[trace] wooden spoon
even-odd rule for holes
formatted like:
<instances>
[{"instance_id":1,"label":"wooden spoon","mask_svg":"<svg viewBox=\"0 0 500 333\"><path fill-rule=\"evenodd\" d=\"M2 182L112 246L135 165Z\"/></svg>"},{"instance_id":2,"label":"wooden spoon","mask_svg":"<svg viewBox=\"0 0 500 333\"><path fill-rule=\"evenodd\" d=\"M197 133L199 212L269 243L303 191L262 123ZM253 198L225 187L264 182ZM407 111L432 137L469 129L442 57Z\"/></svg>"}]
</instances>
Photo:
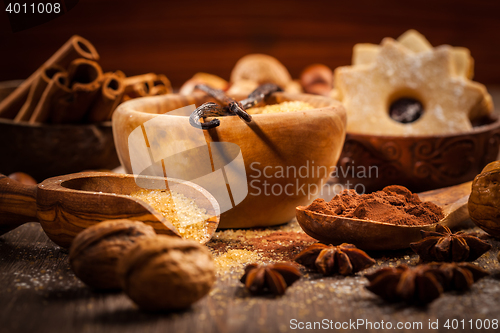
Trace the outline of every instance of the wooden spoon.
<instances>
[{"instance_id":1,"label":"wooden spoon","mask_svg":"<svg viewBox=\"0 0 500 333\"><path fill-rule=\"evenodd\" d=\"M421 240L420 230L431 231L435 229L436 224L420 226L400 226L382 222L333 216L306 210L306 206L297 206L296 211L296 217L302 229L310 236L322 242L329 244L351 243L364 250L391 250L408 248L410 243ZM439 223L453 228L468 219L467 201L471 190L471 181L459 185L421 193L419 195L422 201L430 201L441 207L445 216Z\"/></svg>"},{"instance_id":2,"label":"wooden spoon","mask_svg":"<svg viewBox=\"0 0 500 333\"><path fill-rule=\"evenodd\" d=\"M137 181L133 175L99 172L83 172L50 178L37 185L25 185L0 174L0 235L5 233L27 222L39 221L47 236L58 245L67 248L78 233L90 226L105 220L116 219L130 219L140 221L152 226L158 234L180 236L174 226L149 205L138 199L128 196L141 188L136 182L147 181L151 188L155 188L154 184L165 186L166 178L156 177L140 176ZM208 215L212 216L207 222L207 236L200 242L205 243L211 238L217 228L219 221L220 209L216 200L208 191L193 183L168 179L169 188L174 191L194 200L199 207L206 209Z\"/></svg>"}]
</instances>

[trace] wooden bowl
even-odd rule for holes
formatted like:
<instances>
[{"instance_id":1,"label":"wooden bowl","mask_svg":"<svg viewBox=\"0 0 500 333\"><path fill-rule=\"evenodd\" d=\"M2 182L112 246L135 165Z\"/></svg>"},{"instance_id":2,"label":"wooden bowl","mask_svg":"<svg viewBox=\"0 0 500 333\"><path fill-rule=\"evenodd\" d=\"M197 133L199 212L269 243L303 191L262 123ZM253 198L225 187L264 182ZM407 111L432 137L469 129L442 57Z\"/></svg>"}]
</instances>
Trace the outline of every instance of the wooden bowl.
<instances>
[{"instance_id":1,"label":"wooden bowl","mask_svg":"<svg viewBox=\"0 0 500 333\"><path fill-rule=\"evenodd\" d=\"M293 100L306 101L315 107L314 109L280 114L254 114L252 123L247 123L235 116L219 118L221 123L219 127L204 132L206 143L221 142L230 142L236 144L240 149L244 163L248 185L248 194L239 204L228 210L221 209L220 228L240 228L275 225L284 223L295 217L295 206L309 204L318 194L312 195L308 188L320 187L336 164L344 141L346 116L344 108L340 103L325 97L302 94L275 93L270 104ZM166 112L192 104L198 106L212 99L201 93L190 96L172 95L142 98L126 102L119 106L113 116L113 129L117 151L123 166L128 173L132 172L128 143L129 134L140 125ZM325 166L324 172L309 173L306 177L295 177L292 171L282 177L276 176L278 169L288 170L313 166ZM167 116L164 132L169 133L168 127L187 121L187 116ZM285 185L294 184L287 188L288 195L284 190ZM190 140L184 136L176 139L180 140ZM265 195L265 181L269 195ZM275 191L271 191L274 185Z\"/></svg>"},{"instance_id":2,"label":"wooden bowl","mask_svg":"<svg viewBox=\"0 0 500 333\"><path fill-rule=\"evenodd\" d=\"M44 181L37 186L37 216L47 236L57 244L63 247L69 247L73 239L78 233L91 226L104 220L127 219L141 221L153 227L156 233L172 235L169 228L175 228L164 217L148 204L129 195L141 189L137 184L137 180L134 176L114 173L92 172L84 172L51 178ZM172 179L168 179L171 190L184 195L188 198L194 200L199 208L204 209L210 218L206 220L207 228L206 237L200 240L203 245L210 240L217 228L219 221L220 208L214 197L204 189L194 183ZM165 178L149 177L142 177L142 181L150 185L157 183L165 183Z\"/></svg>"},{"instance_id":3,"label":"wooden bowl","mask_svg":"<svg viewBox=\"0 0 500 333\"><path fill-rule=\"evenodd\" d=\"M434 231L437 224L445 225L450 228L463 227L469 219L467 207L467 202L471 189L471 182L417 194L421 200L431 202L442 208L444 216L438 223L416 226L396 225L388 223L352 218L348 218L324 214L306 209L308 207L300 206L296 208L297 221L306 234L318 240L327 244L351 243L364 250L394 250L408 248L412 242L416 242L422 239L420 230Z\"/></svg>"},{"instance_id":4,"label":"wooden bowl","mask_svg":"<svg viewBox=\"0 0 500 333\"><path fill-rule=\"evenodd\" d=\"M182 194L195 202L198 207L204 209L209 218L205 220L206 226L206 233L204 238L197 240L204 245L211 238L218 226L220 210L218 203L212 195L199 186L190 182L167 179L163 177L136 177L132 175L102 172L83 172L59 176L47 179L37 185L28 185L20 183L0 174L0 236L27 222L39 221L44 231L51 240L62 247L69 247L74 238L82 231L91 226L106 220L127 219L144 222L154 228L156 233L177 236L182 236L171 222L147 203L130 195L143 188L136 184L146 185L150 188L164 189L166 179L170 190Z\"/></svg>"},{"instance_id":5,"label":"wooden bowl","mask_svg":"<svg viewBox=\"0 0 500 333\"><path fill-rule=\"evenodd\" d=\"M112 169L120 165L115 149L110 122L95 124L69 125L37 124L30 124L26 122L14 122L13 120L0 118L0 150L2 155L0 159L0 172L8 175L13 172L21 171L27 173L39 181L54 176L87 170ZM0 83L0 101L18 85L19 81Z\"/></svg>"},{"instance_id":6,"label":"wooden bowl","mask_svg":"<svg viewBox=\"0 0 500 333\"><path fill-rule=\"evenodd\" d=\"M299 206L296 210L297 221L306 234L326 244L335 244L348 243L353 244L359 248L365 250L394 250L408 248L410 243L418 241L422 239L420 230L434 231L436 224L420 226L401 226L387 223L351 218L344 218L306 210L304 206Z\"/></svg>"},{"instance_id":7,"label":"wooden bowl","mask_svg":"<svg viewBox=\"0 0 500 333\"><path fill-rule=\"evenodd\" d=\"M340 183L361 184L356 188L358 192L364 188L364 192L371 192L389 185L402 185L414 192L420 192L455 185L472 180L479 173L485 165L497 159L500 143L500 119L490 119L481 126L475 127L472 132L452 135L430 136L408 136L410 137L368 135L347 133L345 143L338 164L338 170L335 175Z\"/></svg>"}]
</instances>

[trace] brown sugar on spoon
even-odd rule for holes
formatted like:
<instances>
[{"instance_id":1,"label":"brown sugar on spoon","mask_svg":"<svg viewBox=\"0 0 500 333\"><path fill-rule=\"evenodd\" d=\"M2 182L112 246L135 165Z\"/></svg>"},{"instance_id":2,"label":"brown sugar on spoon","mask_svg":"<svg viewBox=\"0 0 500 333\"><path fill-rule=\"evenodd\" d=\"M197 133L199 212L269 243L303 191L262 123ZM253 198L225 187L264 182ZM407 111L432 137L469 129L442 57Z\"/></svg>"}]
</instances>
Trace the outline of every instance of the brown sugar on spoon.
<instances>
[{"instance_id":1,"label":"brown sugar on spoon","mask_svg":"<svg viewBox=\"0 0 500 333\"><path fill-rule=\"evenodd\" d=\"M317 199L306 208L306 210L328 215L387 223L397 225L416 226L433 224L439 222L444 216L442 209L433 203L429 202L422 202L417 195L402 186L392 185L374 193L358 195L354 190L345 190L328 202L322 199Z\"/></svg>"}]
</instances>

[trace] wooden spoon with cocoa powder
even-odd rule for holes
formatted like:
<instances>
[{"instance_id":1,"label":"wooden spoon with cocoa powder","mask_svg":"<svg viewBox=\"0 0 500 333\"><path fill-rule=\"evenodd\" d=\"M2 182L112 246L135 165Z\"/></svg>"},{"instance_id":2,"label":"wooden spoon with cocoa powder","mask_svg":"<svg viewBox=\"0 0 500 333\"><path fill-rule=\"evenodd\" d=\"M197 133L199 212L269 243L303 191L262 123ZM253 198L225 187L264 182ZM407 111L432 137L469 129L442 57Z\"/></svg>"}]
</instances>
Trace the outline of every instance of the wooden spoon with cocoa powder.
<instances>
[{"instance_id":1,"label":"wooden spoon with cocoa powder","mask_svg":"<svg viewBox=\"0 0 500 333\"><path fill-rule=\"evenodd\" d=\"M437 224L412 226L391 224L382 222L373 221L329 215L307 210L305 206L297 206L296 211L296 217L302 229L310 236L322 242L329 244L351 243L364 250L392 250L408 248L410 243L421 240L420 230L433 231ZM444 216L438 223L445 225L451 228L456 227L468 220L467 202L471 191L471 181L463 184L417 194L422 201L430 201L442 208Z\"/></svg>"},{"instance_id":2,"label":"wooden spoon with cocoa powder","mask_svg":"<svg viewBox=\"0 0 500 333\"><path fill-rule=\"evenodd\" d=\"M207 191L194 183L161 177L139 176L137 178L133 175L102 172L83 172L50 178L36 185L25 185L0 174L0 235L5 233L25 223L39 221L43 229L49 238L61 247L69 247L72 241L77 234L88 227L105 220L120 219L130 219L143 222L153 227L158 234L164 234L180 236L175 227L158 212L144 202L129 195L143 188L164 188L167 181L170 190L174 191L194 200L197 206L205 210L210 217L206 222L206 236L199 241L204 244L211 238L217 228L219 222L220 208L215 198Z\"/></svg>"}]
</instances>

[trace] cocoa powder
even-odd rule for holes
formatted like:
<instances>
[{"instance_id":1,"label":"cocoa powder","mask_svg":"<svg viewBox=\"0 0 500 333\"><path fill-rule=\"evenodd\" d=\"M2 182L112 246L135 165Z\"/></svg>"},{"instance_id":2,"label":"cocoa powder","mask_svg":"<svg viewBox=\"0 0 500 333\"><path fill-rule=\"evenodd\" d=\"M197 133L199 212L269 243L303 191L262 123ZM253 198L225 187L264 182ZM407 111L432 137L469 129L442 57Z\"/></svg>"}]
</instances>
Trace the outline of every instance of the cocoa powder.
<instances>
[{"instance_id":1,"label":"cocoa powder","mask_svg":"<svg viewBox=\"0 0 500 333\"><path fill-rule=\"evenodd\" d=\"M374 193L358 195L354 190L345 190L328 202L322 199L316 199L312 204L307 207L308 210L324 214L342 217L368 220L388 223L398 225L416 226L436 223L445 216L444 215L441 208L433 203L429 202L422 202L418 196L402 186L392 185Z\"/></svg>"},{"instance_id":2,"label":"cocoa powder","mask_svg":"<svg viewBox=\"0 0 500 333\"><path fill-rule=\"evenodd\" d=\"M212 251L214 258L230 250L245 250L260 254L264 260L271 260L277 262L292 261L301 250L317 241L306 234L302 231L296 221L297 227L292 231L255 229L251 230L237 230L238 236L234 236L224 237L222 235L230 231L217 231L216 235L207 245ZM217 237L218 234L222 237Z\"/></svg>"}]
</instances>

